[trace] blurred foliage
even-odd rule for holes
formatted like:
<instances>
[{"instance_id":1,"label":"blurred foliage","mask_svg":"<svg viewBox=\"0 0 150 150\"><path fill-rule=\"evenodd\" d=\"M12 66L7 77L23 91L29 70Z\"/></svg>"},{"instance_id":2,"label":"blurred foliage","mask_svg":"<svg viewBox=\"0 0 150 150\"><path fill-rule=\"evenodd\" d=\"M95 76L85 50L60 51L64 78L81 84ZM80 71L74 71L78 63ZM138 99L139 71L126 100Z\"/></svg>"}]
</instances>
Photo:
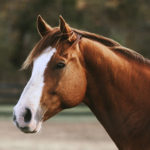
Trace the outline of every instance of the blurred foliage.
<instances>
[{"instance_id":1,"label":"blurred foliage","mask_svg":"<svg viewBox=\"0 0 150 150\"><path fill-rule=\"evenodd\" d=\"M0 48L1 52L0 59L0 82L25 82L25 72L19 72L18 70L31 49L40 38L36 30L36 18L38 14L41 14L44 19L52 26L58 25L58 16L61 14L69 24L73 27L85 30L106 36L114 39L119 42L125 46L136 50L141 53L147 57L150 57L149 47L150 39L150 1L148 0L86 0L0 0Z\"/></svg>"}]
</instances>

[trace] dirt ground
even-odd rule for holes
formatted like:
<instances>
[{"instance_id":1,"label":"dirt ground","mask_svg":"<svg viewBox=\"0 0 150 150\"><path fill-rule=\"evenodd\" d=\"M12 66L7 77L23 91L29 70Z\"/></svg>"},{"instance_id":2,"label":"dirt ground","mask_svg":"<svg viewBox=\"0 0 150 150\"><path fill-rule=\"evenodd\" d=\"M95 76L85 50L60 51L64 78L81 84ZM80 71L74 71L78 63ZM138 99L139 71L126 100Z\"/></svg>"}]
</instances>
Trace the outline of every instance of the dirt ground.
<instances>
[{"instance_id":1,"label":"dirt ground","mask_svg":"<svg viewBox=\"0 0 150 150\"><path fill-rule=\"evenodd\" d=\"M88 121L82 120L82 118L80 118L80 120L69 121L63 120L54 120L48 121L43 124L43 127L40 133L34 134L25 134L19 131L13 124L11 120L0 120L0 150L117 150L117 149L102 127L100 125L96 119Z\"/></svg>"}]
</instances>

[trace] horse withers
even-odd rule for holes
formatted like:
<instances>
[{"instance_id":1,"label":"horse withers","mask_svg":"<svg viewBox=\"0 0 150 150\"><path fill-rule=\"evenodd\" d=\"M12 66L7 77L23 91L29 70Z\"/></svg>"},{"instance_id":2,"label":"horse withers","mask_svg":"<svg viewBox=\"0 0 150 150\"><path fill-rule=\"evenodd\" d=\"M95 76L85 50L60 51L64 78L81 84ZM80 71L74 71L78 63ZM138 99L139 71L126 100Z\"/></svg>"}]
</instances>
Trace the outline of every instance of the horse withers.
<instances>
[{"instance_id":1,"label":"horse withers","mask_svg":"<svg viewBox=\"0 0 150 150\"><path fill-rule=\"evenodd\" d=\"M37 23L37 27L38 31L41 36L41 40L36 45L30 53L23 65L22 69L26 69L29 65L33 65L33 68L31 77L23 91L19 100L14 109L14 121L17 127L22 131L26 133L34 133L39 131L43 122L64 109L74 107L83 102L89 107L106 130L112 139L120 150L150 150L150 120L149 116L150 112L150 61L134 51L124 47L118 43L108 38L102 36L72 28L71 28L60 15L60 26L53 28L44 21L41 16L38 16Z\"/></svg>"}]
</instances>

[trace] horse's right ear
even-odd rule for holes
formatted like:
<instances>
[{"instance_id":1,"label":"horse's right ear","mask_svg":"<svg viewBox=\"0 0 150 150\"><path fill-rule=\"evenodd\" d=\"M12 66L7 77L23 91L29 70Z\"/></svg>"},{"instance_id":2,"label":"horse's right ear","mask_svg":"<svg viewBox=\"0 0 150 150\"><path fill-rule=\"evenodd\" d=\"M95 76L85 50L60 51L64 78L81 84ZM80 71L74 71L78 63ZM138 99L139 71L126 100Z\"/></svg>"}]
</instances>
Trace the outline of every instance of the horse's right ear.
<instances>
[{"instance_id":1,"label":"horse's right ear","mask_svg":"<svg viewBox=\"0 0 150 150\"><path fill-rule=\"evenodd\" d=\"M49 26L51 25L48 25L44 19L39 15L38 14L37 21L37 29L41 37L42 37L48 34L52 29L53 28Z\"/></svg>"}]
</instances>

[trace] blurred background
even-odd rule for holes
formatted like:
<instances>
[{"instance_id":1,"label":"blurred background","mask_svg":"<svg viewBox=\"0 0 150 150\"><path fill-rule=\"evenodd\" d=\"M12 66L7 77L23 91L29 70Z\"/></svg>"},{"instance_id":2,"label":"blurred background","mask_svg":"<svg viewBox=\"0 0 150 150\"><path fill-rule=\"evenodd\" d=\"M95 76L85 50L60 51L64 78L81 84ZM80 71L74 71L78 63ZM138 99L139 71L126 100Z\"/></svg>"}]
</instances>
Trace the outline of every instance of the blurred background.
<instances>
[{"instance_id":1,"label":"blurred background","mask_svg":"<svg viewBox=\"0 0 150 150\"><path fill-rule=\"evenodd\" d=\"M45 124L41 133L34 135L25 135L15 128L12 123L12 110L13 106L17 101L22 90L29 77L31 70L23 71L19 71L22 64L28 54L40 38L36 29L36 19L38 14L41 14L44 19L52 26L58 26L58 16L61 14L72 27L103 35L119 42L123 45L137 51L145 56L145 57L150 58L150 1L148 0L0 0L0 134L5 136L0 136L0 150L18 150L26 149L45 150L49 149L56 150L85 150L97 150L101 148L103 150L116 150L116 148L104 130L100 125L88 108L83 105L70 110L64 111L46 123Z\"/></svg>"}]
</instances>

